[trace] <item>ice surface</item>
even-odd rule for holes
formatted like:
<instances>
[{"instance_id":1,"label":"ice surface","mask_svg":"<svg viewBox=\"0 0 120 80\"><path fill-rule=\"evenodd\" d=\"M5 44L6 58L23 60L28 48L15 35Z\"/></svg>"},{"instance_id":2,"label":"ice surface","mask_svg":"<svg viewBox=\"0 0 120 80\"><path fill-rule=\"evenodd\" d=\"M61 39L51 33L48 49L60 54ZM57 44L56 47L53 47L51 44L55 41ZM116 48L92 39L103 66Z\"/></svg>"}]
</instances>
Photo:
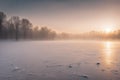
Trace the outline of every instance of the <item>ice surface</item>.
<instances>
[{"instance_id":1,"label":"ice surface","mask_svg":"<svg viewBox=\"0 0 120 80\"><path fill-rule=\"evenodd\" d=\"M17 41L19 42L13 41L0 41L0 80L120 80L120 42L115 42L97 41ZM88 75L87 76L87 77L84 76Z\"/></svg>"}]
</instances>

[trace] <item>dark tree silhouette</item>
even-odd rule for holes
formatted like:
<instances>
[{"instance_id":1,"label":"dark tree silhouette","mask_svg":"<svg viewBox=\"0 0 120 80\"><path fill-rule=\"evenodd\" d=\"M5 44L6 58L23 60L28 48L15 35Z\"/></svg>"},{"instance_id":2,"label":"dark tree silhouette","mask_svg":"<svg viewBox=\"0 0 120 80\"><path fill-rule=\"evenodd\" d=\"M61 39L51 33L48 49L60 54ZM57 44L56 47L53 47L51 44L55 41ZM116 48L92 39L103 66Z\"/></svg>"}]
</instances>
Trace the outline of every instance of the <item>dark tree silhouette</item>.
<instances>
[{"instance_id":1,"label":"dark tree silhouette","mask_svg":"<svg viewBox=\"0 0 120 80\"><path fill-rule=\"evenodd\" d=\"M42 27L40 30L40 38L43 39L48 39L48 36L50 35L48 35L50 31L47 27Z\"/></svg>"},{"instance_id":2,"label":"dark tree silhouette","mask_svg":"<svg viewBox=\"0 0 120 80\"><path fill-rule=\"evenodd\" d=\"M22 19L21 22L21 27L23 32L24 40L26 38L29 31L32 26L32 22L31 24L30 21L27 19Z\"/></svg>"},{"instance_id":3,"label":"dark tree silhouette","mask_svg":"<svg viewBox=\"0 0 120 80\"><path fill-rule=\"evenodd\" d=\"M0 12L0 38L3 38L3 26L4 28L3 23L3 22L6 17L6 13L5 15L3 12Z\"/></svg>"},{"instance_id":4,"label":"dark tree silhouette","mask_svg":"<svg viewBox=\"0 0 120 80\"><path fill-rule=\"evenodd\" d=\"M33 38L38 39L39 39L39 27L37 26L33 28Z\"/></svg>"},{"instance_id":5,"label":"dark tree silhouette","mask_svg":"<svg viewBox=\"0 0 120 80\"><path fill-rule=\"evenodd\" d=\"M19 37L19 32L20 20L18 16L14 16L12 17L11 18L11 22L15 29L15 37L17 41Z\"/></svg>"},{"instance_id":6,"label":"dark tree silhouette","mask_svg":"<svg viewBox=\"0 0 120 80\"><path fill-rule=\"evenodd\" d=\"M51 30L52 29L48 29L47 27L41 27L39 34L41 40L42 39L54 39L56 36L56 32Z\"/></svg>"},{"instance_id":7,"label":"dark tree silhouette","mask_svg":"<svg viewBox=\"0 0 120 80\"><path fill-rule=\"evenodd\" d=\"M13 38L11 39L15 38L15 27L13 22L12 19L9 19L8 22L8 28L9 38Z\"/></svg>"}]
</instances>

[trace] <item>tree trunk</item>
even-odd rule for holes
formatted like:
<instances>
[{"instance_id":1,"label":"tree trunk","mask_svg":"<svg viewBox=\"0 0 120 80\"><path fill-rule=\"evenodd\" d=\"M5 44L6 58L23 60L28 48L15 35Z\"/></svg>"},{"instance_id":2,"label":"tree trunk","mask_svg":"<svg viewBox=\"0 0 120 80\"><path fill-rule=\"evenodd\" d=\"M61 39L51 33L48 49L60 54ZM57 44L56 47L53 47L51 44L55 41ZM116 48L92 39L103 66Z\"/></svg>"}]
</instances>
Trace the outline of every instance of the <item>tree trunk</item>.
<instances>
[{"instance_id":1,"label":"tree trunk","mask_svg":"<svg viewBox=\"0 0 120 80\"><path fill-rule=\"evenodd\" d=\"M0 21L0 40L2 37L2 25Z\"/></svg>"},{"instance_id":2,"label":"tree trunk","mask_svg":"<svg viewBox=\"0 0 120 80\"><path fill-rule=\"evenodd\" d=\"M19 28L20 27L16 26L16 42L19 38Z\"/></svg>"}]
</instances>

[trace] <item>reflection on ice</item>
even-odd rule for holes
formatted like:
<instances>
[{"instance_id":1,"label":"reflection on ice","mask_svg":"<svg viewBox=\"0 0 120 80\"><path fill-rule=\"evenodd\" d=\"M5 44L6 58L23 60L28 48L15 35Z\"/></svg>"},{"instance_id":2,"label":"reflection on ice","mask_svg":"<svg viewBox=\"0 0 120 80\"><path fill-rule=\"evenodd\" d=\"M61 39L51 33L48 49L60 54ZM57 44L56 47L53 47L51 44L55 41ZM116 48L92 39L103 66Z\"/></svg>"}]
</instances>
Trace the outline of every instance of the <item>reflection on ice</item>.
<instances>
[{"instance_id":1,"label":"reflection on ice","mask_svg":"<svg viewBox=\"0 0 120 80\"><path fill-rule=\"evenodd\" d=\"M111 42L105 42L105 46L104 44L105 48L105 57L104 55L106 65L110 65L113 58L113 53L112 46L113 46Z\"/></svg>"}]
</instances>

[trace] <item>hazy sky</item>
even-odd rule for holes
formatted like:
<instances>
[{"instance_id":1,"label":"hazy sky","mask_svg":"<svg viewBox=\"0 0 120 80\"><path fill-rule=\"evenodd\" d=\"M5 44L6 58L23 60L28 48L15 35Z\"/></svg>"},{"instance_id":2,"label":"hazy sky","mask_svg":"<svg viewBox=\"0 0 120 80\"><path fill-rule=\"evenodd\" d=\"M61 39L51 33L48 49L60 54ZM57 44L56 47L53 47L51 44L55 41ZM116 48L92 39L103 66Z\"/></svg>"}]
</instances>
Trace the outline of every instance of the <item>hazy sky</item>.
<instances>
[{"instance_id":1,"label":"hazy sky","mask_svg":"<svg viewBox=\"0 0 120 80\"><path fill-rule=\"evenodd\" d=\"M120 28L120 0L0 0L0 11L1 11L5 12L8 16L9 17L14 15L15 16L19 16L22 18L26 18L30 20L33 24L35 26L47 26L58 31L68 32L77 33L84 32L92 30L103 30L107 28L110 28L115 29Z\"/></svg>"}]
</instances>

